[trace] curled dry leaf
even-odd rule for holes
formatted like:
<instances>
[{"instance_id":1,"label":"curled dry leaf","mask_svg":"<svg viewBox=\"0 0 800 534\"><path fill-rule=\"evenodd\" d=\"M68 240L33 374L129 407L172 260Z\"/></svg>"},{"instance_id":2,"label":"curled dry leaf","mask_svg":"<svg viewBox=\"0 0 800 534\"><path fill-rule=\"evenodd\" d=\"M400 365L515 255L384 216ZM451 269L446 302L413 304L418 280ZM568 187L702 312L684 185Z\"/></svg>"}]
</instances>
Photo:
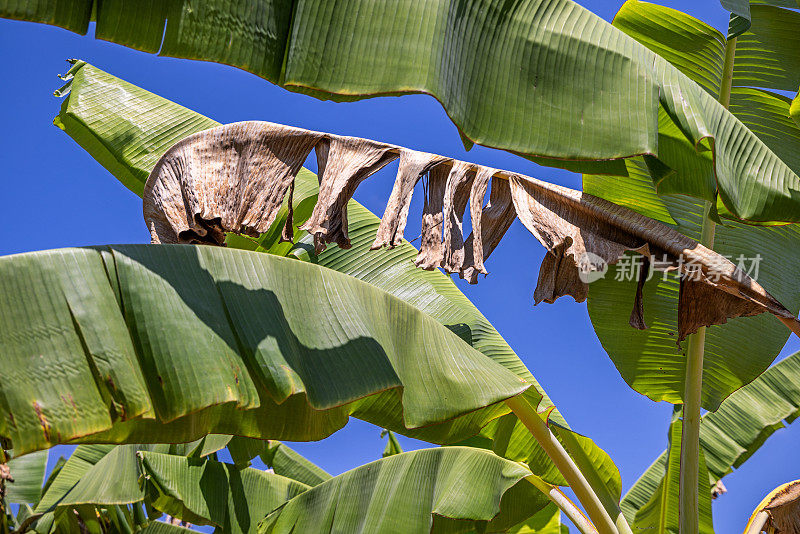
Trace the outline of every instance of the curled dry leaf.
<instances>
[{"instance_id":1,"label":"curled dry leaf","mask_svg":"<svg viewBox=\"0 0 800 534\"><path fill-rule=\"evenodd\" d=\"M678 337L680 341L700 327L724 323L728 318L753 315L768 311L784 322L792 330L800 336L800 321L759 284L723 256L665 225L631 210L588 194L514 174L510 179L512 196L518 217L548 250L540 270L539 281L534 297L536 302L552 302L562 295L571 295L578 301L585 299L589 289L584 275L602 264L613 264L627 251L635 251L649 259L649 267L660 270L677 270L681 275L678 317ZM631 322L633 326L643 325L641 314L641 291L637 291Z\"/></svg>"},{"instance_id":2,"label":"curled dry leaf","mask_svg":"<svg viewBox=\"0 0 800 534\"><path fill-rule=\"evenodd\" d=\"M745 531L746 534L757 534L763 531L778 534L800 534L800 480L781 485L767 495L752 514Z\"/></svg>"},{"instance_id":3,"label":"curled dry leaf","mask_svg":"<svg viewBox=\"0 0 800 534\"><path fill-rule=\"evenodd\" d=\"M325 136L316 148L320 186L319 199L310 218L301 228L315 236L315 244L318 252L324 249L324 243L336 242L341 248L349 248L350 244L347 232L347 203L352 197L357 186L365 179L399 156L397 147L359 138L332 136Z\"/></svg>"},{"instance_id":4,"label":"curled dry leaf","mask_svg":"<svg viewBox=\"0 0 800 534\"><path fill-rule=\"evenodd\" d=\"M421 246L415 264L424 269L442 268L475 284L479 273L486 273L484 263L517 216L547 249L534 295L535 302L552 302L566 294L581 302L586 298L592 273L618 261L628 250L645 256L630 321L634 328L646 328L643 314L642 289L649 269L674 270L681 274L678 341L702 327L724 323L729 318L770 312L800 336L800 321L768 292L727 259L664 224L597 197L516 174L375 141L306 130L272 123L252 121L222 126L194 134L178 142L163 155L147 180L144 193L144 215L153 243L200 243L224 246L225 231L256 236L271 226L306 157L315 149L319 168L320 192L311 217L300 227L313 235L318 253L330 242L349 249L346 207L359 183L399 157L397 177L371 249L395 246L402 241L414 188L422 178L425 192ZM473 233L464 241L462 221L469 203ZM291 240L291 204L283 238ZM483 207L483 198L491 185L489 202Z\"/></svg>"}]
</instances>

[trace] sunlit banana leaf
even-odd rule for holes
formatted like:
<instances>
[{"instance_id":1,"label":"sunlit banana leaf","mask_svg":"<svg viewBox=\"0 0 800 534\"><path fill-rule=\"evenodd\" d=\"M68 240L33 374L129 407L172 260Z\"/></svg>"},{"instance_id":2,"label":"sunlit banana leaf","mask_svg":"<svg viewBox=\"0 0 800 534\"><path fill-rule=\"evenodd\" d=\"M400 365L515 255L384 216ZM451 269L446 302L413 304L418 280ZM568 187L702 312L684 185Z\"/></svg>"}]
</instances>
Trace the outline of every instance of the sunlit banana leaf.
<instances>
[{"instance_id":1,"label":"sunlit banana leaf","mask_svg":"<svg viewBox=\"0 0 800 534\"><path fill-rule=\"evenodd\" d=\"M561 512L552 502L547 506L525 521L506 530L510 534L569 534L569 527L561 523Z\"/></svg>"},{"instance_id":2,"label":"sunlit banana leaf","mask_svg":"<svg viewBox=\"0 0 800 534\"><path fill-rule=\"evenodd\" d=\"M800 169L800 125L791 118L791 101L788 97L766 90L754 88L737 87L732 90L730 105L730 110L792 168L796 170Z\"/></svg>"},{"instance_id":3,"label":"sunlit banana leaf","mask_svg":"<svg viewBox=\"0 0 800 534\"><path fill-rule=\"evenodd\" d=\"M194 112L108 74L90 65L79 63L74 71L69 93L55 122L133 191L141 193L145 180L161 154L185 135L218 124ZM387 291L415 306L456 332L476 349L535 386L524 392L534 406L541 396L540 409L548 409L552 404L528 370L496 330L446 276L437 270L427 271L416 269L412 263L418 252L411 244L405 242L396 248L378 253L370 250L380 219L352 199L348 204L348 231L353 248L346 250L331 246L312 260L319 264L358 278ZM317 178L303 169L295 180L294 203L295 240L300 246L279 242L280 230L284 225L287 213L285 207L270 231L260 237L258 243L233 235L228 235L228 245L284 255L298 253L308 235L297 229L311 213L318 189ZM503 417L503 430L508 433L494 448L496 452L507 451L513 459L528 462L541 477L554 484L565 484L564 480L524 427L512 413ZM598 477L612 481L608 500L619 500L619 474L608 456L589 440L581 437L579 441L586 454L600 464L584 467L584 473L597 469L604 473ZM378 424L388 415L385 409L376 415L372 411L383 407L365 402L358 405L353 415ZM430 439L440 432L436 426L414 430L401 428L398 409L396 431L421 439ZM458 426L470 428L469 415L452 422L452 432L460 431ZM484 428L482 435L492 449L493 424ZM556 410L551 410L548 417L564 427L565 422ZM122 106L121 95L127 100Z\"/></svg>"},{"instance_id":4,"label":"sunlit banana leaf","mask_svg":"<svg viewBox=\"0 0 800 534\"><path fill-rule=\"evenodd\" d=\"M481 5L462 6L449 0L435 2L350 0L333 5L320 0L251 0L243 17L231 0L217 0L190 7L183 2L130 6L117 0L97 4L95 36L143 50L169 56L210 60L238 66L286 88L324 98L351 100L375 95L423 92L436 96L464 136L476 142L535 157L548 164L560 164L588 172L598 172L598 161L610 161L606 172L619 172L615 159L640 154L660 155L657 124L660 105L669 112L688 142L715 153L716 183L692 184L687 192L707 198L718 192L727 209L737 217L759 221L798 220L800 178L724 108L676 68L595 15L570 0L531 0L515 4L488 0ZM0 3L0 16L51 23L85 34L92 11L89 0L22 2L7 0ZM575 83L575 72L581 72L580 83Z\"/></svg>"},{"instance_id":5,"label":"sunlit banana leaf","mask_svg":"<svg viewBox=\"0 0 800 534\"><path fill-rule=\"evenodd\" d=\"M800 128L800 91L796 97L792 101L790 107L789 113L791 118L796 125Z\"/></svg>"},{"instance_id":6,"label":"sunlit banana leaf","mask_svg":"<svg viewBox=\"0 0 800 534\"><path fill-rule=\"evenodd\" d=\"M630 294L636 288L637 266L633 257L610 268L605 278L590 284L588 311L597 335L622 376L631 387L653 399L681 403L684 389L686 344L677 345L675 334L678 318L674 311L678 298L679 281L672 274L666 277L656 274L644 285L646 330L631 330L625 322L630 313ZM731 319L725 324L707 328L704 362L703 406L713 411L727 396L762 373L777 356L787 339L786 329L777 321L763 316ZM795 313L800 309L800 295L786 273L800 268L800 229L795 225L760 227L728 222L716 229L715 250L751 270L758 268L758 280ZM645 213L654 205L653 214L666 212L677 222L676 229L690 237L699 238L703 206L687 197L658 197L641 165L629 161L630 174L627 178L584 176L584 189L588 192ZM627 184L636 183L633 187L620 187L620 180Z\"/></svg>"},{"instance_id":7,"label":"sunlit banana leaf","mask_svg":"<svg viewBox=\"0 0 800 534\"><path fill-rule=\"evenodd\" d=\"M460 447L445 447L434 449L425 449L391 456L354 469L312 488L288 502L265 519L259 526L259 533L305 532L310 534L337 531L352 533L367 532L463 532L479 526L490 532L504 531L544 507L549 501L523 478L531 473L520 465L479 449Z\"/></svg>"},{"instance_id":8,"label":"sunlit banana leaf","mask_svg":"<svg viewBox=\"0 0 800 534\"><path fill-rule=\"evenodd\" d=\"M234 436L215 434L209 434L195 441L186 443L171 444L169 452L171 454L201 458L209 455L229 446Z\"/></svg>"},{"instance_id":9,"label":"sunlit banana leaf","mask_svg":"<svg viewBox=\"0 0 800 534\"><path fill-rule=\"evenodd\" d=\"M45 512L55 506L80 480L91 469L115 447L111 445L80 445L72 453L55 476L49 480L49 484L36 508L36 512Z\"/></svg>"},{"instance_id":10,"label":"sunlit banana leaf","mask_svg":"<svg viewBox=\"0 0 800 534\"><path fill-rule=\"evenodd\" d=\"M601 342L624 378L633 388L654 399L681 403L684 388L685 366L684 347L677 346L674 334L678 319L672 310L678 299L678 279L658 276L644 285L646 330L640 331L620 327L630 312L624 296L635 290L636 266L632 260L612 267L604 279L590 285L589 313ZM713 92L718 92L724 39L716 30L678 11L642 2L627 2L613 23L674 62ZM732 319L726 324L709 327L704 362L703 407L713 410L731 393L763 372L776 357L787 338L777 322L754 317ZM800 240L800 232L796 225L757 227L727 222L717 226L714 249L752 271L758 265L758 282L765 286L795 314L800 306L800 297L784 274L800 267L800 255L794 253ZM584 176L584 190L673 225L677 230L695 239L699 238L703 206L699 202L680 196L658 196L642 160L628 160L628 177ZM793 166L799 162L795 150L800 132L787 117L788 103L774 94L761 90L739 88L734 90L730 107L777 152L781 152ZM687 168L699 168L697 162L688 162ZM657 185L659 191L665 190L663 181ZM680 174L667 180L681 180ZM706 45L694 48L695 41ZM692 71L691 65L698 65L698 70Z\"/></svg>"},{"instance_id":11,"label":"sunlit banana leaf","mask_svg":"<svg viewBox=\"0 0 800 534\"><path fill-rule=\"evenodd\" d=\"M315 464L286 445L276 440L270 440L267 445L265 450L261 453L261 458L267 466L273 469L275 473L294 480L301 482L310 486L314 486L331 478L331 475Z\"/></svg>"},{"instance_id":12,"label":"sunlit banana leaf","mask_svg":"<svg viewBox=\"0 0 800 534\"><path fill-rule=\"evenodd\" d=\"M138 482L140 474L138 467L137 452L141 450L160 450L164 452L169 450L169 445L122 445L113 448L93 466L85 472L74 486L57 502L57 506L76 507L82 505L108 505L131 504L141 501L144 497Z\"/></svg>"},{"instance_id":13,"label":"sunlit banana leaf","mask_svg":"<svg viewBox=\"0 0 800 534\"><path fill-rule=\"evenodd\" d=\"M285 477L252 468L244 468L208 459L196 459L143 451L140 455L144 479L144 487L154 507L162 512L193 524L218 526L225 533L244 533L253 532L258 521L290 499L308 490L309 486Z\"/></svg>"},{"instance_id":14,"label":"sunlit banana leaf","mask_svg":"<svg viewBox=\"0 0 800 534\"><path fill-rule=\"evenodd\" d=\"M722 403L717 411L703 416L700 431L700 442L707 463L710 480L709 487L749 459L775 431L794 421L800 413L800 352L788 357L769 369L755 380L734 393ZM664 474L667 454L666 450L629 490L622 502L622 506L626 515L632 518L640 507L649 500Z\"/></svg>"},{"instance_id":15,"label":"sunlit banana leaf","mask_svg":"<svg viewBox=\"0 0 800 534\"><path fill-rule=\"evenodd\" d=\"M779 7L755 4L750 7L752 25L748 30L737 38L733 78L734 86L745 86L792 91L796 90L800 80L800 36L797 31L800 20L800 14L797 10L799 6L793 2L768 2L795 8L791 10Z\"/></svg>"},{"instance_id":16,"label":"sunlit banana leaf","mask_svg":"<svg viewBox=\"0 0 800 534\"><path fill-rule=\"evenodd\" d=\"M796 8L800 7L796 0L720 0L721 5L726 9L731 12L731 18L728 30L728 38L736 37L748 30L751 26L751 18L752 18L750 5L756 6L763 5L769 5L779 7L792 8Z\"/></svg>"},{"instance_id":17,"label":"sunlit banana leaf","mask_svg":"<svg viewBox=\"0 0 800 534\"><path fill-rule=\"evenodd\" d=\"M178 525L174 525L161 521L153 521L137 532L140 534L189 534L196 531L191 529L182 527Z\"/></svg>"},{"instance_id":18,"label":"sunlit banana leaf","mask_svg":"<svg viewBox=\"0 0 800 534\"><path fill-rule=\"evenodd\" d=\"M787 110L789 99L764 89L795 90L800 83L800 37L796 29L800 24L800 12L761 5L754 5L752 16L755 24L751 30L737 39L730 111L796 173L800 168L797 153L797 128L790 122ZM717 30L697 19L677 10L635 0L630 0L624 4L614 19L615 26L666 59L716 98L720 94L725 51L725 37ZM680 182L671 188L658 184L660 193L682 192L689 184L683 176L669 178ZM680 174L686 174L689 162L672 161L666 153L664 159ZM757 2L786 7L798 7L793 0ZM668 128L662 118L659 125L660 141L663 145ZM681 148L683 158L699 159L697 154L692 155L684 144ZM749 0L741 0L743 7L749 11ZM694 161L691 166L704 167L703 161Z\"/></svg>"},{"instance_id":19,"label":"sunlit banana leaf","mask_svg":"<svg viewBox=\"0 0 800 534\"><path fill-rule=\"evenodd\" d=\"M404 452L395 434L391 431L385 430L381 432L381 438L386 437L387 439L387 443L382 455L383 458L394 455Z\"/></svg>"},{"instance_id":20,"label":"sunlit banana leaf","mask_svg":"<svg viewBox=\"0 0 800 534\"><path fill-rule=\"evenodd\" d=\"M142 446L136 445L111 446L107 445L79 445L53 480L36 507L36 512L46 512L57 506L76 506L86 504L127 504L140 501L142 497L137 481L139 474L135 452L142 448L154 448L165 452L169 450L169 445Z\"/></svg>"},{"instance_id":21,"label":"sunlit banana leaf","mask_svg":"<svg viewBox=\"0 0 800 534\"><path fill-rule=\"evenodd\" d=\"M731 111L748 128L795 173L799 170L796 153L792 149L796 139L785 128L786 116L774 103L764 106L765 95L778 96L764 91L735 89L739 85L794 90L794 86L800 84L800 69L795 68L800 50L800 38L795 30L800 18L800 12L755 4L753 13L754 27L737 40L733 75L734 96L731 102ZM720 95L725 51L725 38L720 32L704 23L679 11L650 3L628 0L613 20L615 26L666 59L715 98ZM674 132L677 126L673 116L667 119L663 112L659 118L659 158L673 170L660 177L653 176L660 194L688 193L712 201L717 199L702 194L702 190L711 191L713 187L708 180L714 178L709 161L692 152L689 145ZM747 19L736 15L732 18L730 31L734 32L737 20L746 22L749 28L750 13L749 1L727 1L729 9L740 14L746 13ZM756 3L797 8L792 1L769 1ZM719 202L719 211L728 215L727 201ZM753 108L758 108L759 116L752 113Z\"/></svg>"},{"instance_id":22,"label":"sunlit banana leaf","mask_svg":"<svg viewBox=\"0 0 800 534\"><path fill-rule=\"evenodd\" d=\"M40 451L10 460L7 465L14 482L6 482L5 496L6 502L18 504L32 504L39 501L45 477L48 455L48 451Z\"/></svg>"},{"instance_id":23,"label":"sunlit banana leaf","mask_svg":"<svg viewBox=\"0 0 800 534\"><path fill-rule=\"evenodd\" d=\"M0 434L8 436L21 452L87 436L124 442L163 441L169 435L171 441L186 441L210 432L307 440L326 436L345 424L353 401L378 393L391 406L402 405L403 425L413 428L446 421L494 404L523 391L529 385L502 366L478 352L427 315L371 285L322 267L266 254L211 247L134 245L93 249L67 249L0 258L1 288L8 298L0 305L2 352L15 377L1 379L4 403ZM42 359L49 364L76 370L71 374L41 372ZM496 415L491 408L484 410L485 423ZM442 439L453 439L449 432L443 427Z\"/></svg>"}]
</instances>

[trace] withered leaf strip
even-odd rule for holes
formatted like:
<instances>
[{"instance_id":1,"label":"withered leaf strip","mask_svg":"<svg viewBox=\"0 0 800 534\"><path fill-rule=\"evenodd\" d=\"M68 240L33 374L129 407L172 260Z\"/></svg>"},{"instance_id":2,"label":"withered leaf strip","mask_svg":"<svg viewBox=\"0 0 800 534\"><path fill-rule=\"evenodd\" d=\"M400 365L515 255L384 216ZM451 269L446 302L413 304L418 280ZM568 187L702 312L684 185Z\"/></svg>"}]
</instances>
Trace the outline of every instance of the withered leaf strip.
<instances>
[{"instance_id":1,"label":"withered leaf strip","mask_svg":"<svg viewBox=\"0 0 800 534\"><path fill-rule=\"evenodd\" d=\"M421 240L419 252L415 261L416 266L427 270L431 270L441 266L443 255L442 239L443 217L443 200L448 180L449 168L444 165L438 165L431 170L426 185L423 181L424 191L424 203L421 228Z\"/></svg>"},{"instance_id":2,"label":"withered leaf strip","mask_svg":"<svg viewBox=\"0 0 800 534\"><path fill-rule=\"evenodd\" d=\"M437 155L401 148L399 170L383 216L376 234L376 238L371 248L376 249L386 246L391 248L399 244L403 237L414 187L421 177L429 172L438 165L453 159Z\"/></svg>"},{"instance_id":3,"label":"withered leaf strip","mask_svg":"<svg viewBox=\"0 0 800 534\"><path fill-rule=\"evenodd\" d=\"M335 243L342 248L350 248L350 242L347 232L347 203L352 197L357 186L365 179L399 156L399 147L359 138L336 136L330 135L321 141L316 147L318 166L318 175L320 183L319 199L310 218L301 228L314 236L317 252L321 252L326 243Z\"/></svg>"},{"instance_id":4,"label":"withered leaf strip","mask_svg":"<svg viewBox=\"0 0 800 534\"><path fill-rule=\"evenodd\" d=\"M512 201L509 183L507 179L500 179L506 176L494 169L480 168L477 174L470 197L470 205L473 228L471 235L466 239L464 266L460 276L472 284L477 283L478 273L487 274L483 263L491 254L516 218L515 208ZM488 181L494 175L498 175L498 179L492 179L489 202L484 208L482 204Z\"/></svg>"},{"instance_id":5,"label":"withered leaf strip","mask_svg":"<svg viewBox=\"0 0 800 534\"><path fill-rule=\"evenodd\" d=\"M468 163L458 161L454 163L448 177L443 204L443 215L444 221L443 238L444 258L441 266L447 273L459 273L463 267L464 257L463 217L470 194L472 184L476 176L476 166Z\"/></svg>"},{"instance_id":6,"label":"withered leaf strip","mask_svg":"<svg viewBox=\"0 0 800 534\"><path fill-rule=\"evenodd\" d=\"M251 121L221 126L192 135L178 142L163 155L147 180L144 192L144 215L153 243L195 243L224 245L225 231L256 236L271 226L306 157L315 148L319 170L320 192L313 213L301 228L313 235L318 252L329 242L349 249L346 205L362 181L399 157L398 173L372 248L393 247L401 243L416 182L427 175L420 250L415 262L418 267L456 272L470 283L475 283L479 273L486 273L484 263L517 217L547 249L534 295L535 303L548 302L569 294L578 302L585 300L592 273L618 261L629 250L645 256L629 324L644 329L643 284L649 269L676 270L681 276L678 316L678 341L702 327L725 323L729 318L770 312L800 336L800 321L760 285L729 260L666 225L603 199L525 176L379 142L312 131L267 122ZM473 233L464 241L462 220L469 203ZM282 237L291 240L292 216L291 210ZM490 184L489 203L481 205Z\"/></svg>"}]
</instances>

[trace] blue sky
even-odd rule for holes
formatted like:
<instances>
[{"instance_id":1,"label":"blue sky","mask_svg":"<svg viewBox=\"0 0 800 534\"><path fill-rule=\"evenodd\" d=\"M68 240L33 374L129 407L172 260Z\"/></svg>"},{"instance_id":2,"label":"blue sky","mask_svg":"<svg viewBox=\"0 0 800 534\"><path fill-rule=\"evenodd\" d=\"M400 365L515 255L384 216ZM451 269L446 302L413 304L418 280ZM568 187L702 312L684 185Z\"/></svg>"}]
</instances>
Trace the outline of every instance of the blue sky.
<instances>
[{"instance_id":1,"label":"blue sky","mask_svg":"<svg viewBox=\"0 0 800 534\"><path fill-rule=\"evenodd\" d=\"M113 74L220 121L267 120L312 129L376 139L522 173L570 187L580 188L580 175L540 166L506 152L479 147L465 153L455 128L434 98L421 95L372 99L350 104L335 104L284 91L246 72L217 64L162 58L51 27L0 20L0 48L4 64L4 77L0 87L2 109L2 222L0 254L93 244L150 242L141 216L141 202L51 122L61 102L51 94L61 83L55 76L67 70L66 58L79 57ZM552 305L532 306L532 295L544 249L517 221L486 265L491 274L475 287L458 282L465 293L491 321L530 368L574 429L591 437L609 453L621 471L625 491L665 447L671 405L653 402L628 387L600 346L589 321L586 306L565 298ZM717 533L740 532L750 513L766 492L786 481L799 478L800 462L796 453L800 424L777 433L751 460L724 481L729 492L713 504ZM339 473L379 457L383 447L377 427L353 420L346 428L323 442L292 445L332 473ZM381 174L363 184L355 198L376 213L382 214L393 176ZM659 2L686 11L722 29L727 27L727 14L715 1L682 1ZM590 0L579 2L610 21L618 6L616 1ZM800 343L793 337L780 357L799 351ZM401 437L406 449L425 445ZM416 235L411 224L406 236Z\"/></svg>"}]
</instances>

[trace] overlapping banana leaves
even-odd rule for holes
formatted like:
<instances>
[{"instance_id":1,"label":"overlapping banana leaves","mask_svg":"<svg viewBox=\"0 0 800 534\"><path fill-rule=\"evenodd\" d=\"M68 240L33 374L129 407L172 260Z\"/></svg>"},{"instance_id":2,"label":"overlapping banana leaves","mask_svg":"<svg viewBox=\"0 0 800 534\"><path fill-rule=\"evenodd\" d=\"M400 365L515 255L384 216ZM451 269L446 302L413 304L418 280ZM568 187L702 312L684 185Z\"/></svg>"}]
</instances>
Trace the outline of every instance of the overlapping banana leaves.
<instances>
[{"instance_id":1,"label":"overlapping banana leaves","mask_svg":"<svg viewBox=\"0 0 800 534\"><path fill-rule=\"evenodd\" d=\"M0 4L1 17L50 23L84 34L94 12L97 37L161 55L217 61L243 68L286 88L324 98L349 100L384 94L423 92L436 96L467 139L533 157L536 161L581 171L626 174L622 158L645 154L659 158L651 167L654 179L681 168L662 142L661 110L670 117L675 138L711 160L710 173L704 176L685 176L671 184L675 190L708 199L719 197L726 211L739 218L757 221L800 221L800 177L772 149L675 66L571 0L531 0L511 4L497 0L415 2L411 0L350 0L332 3L321 0L252 0L239 12L239 4L226 0L129 5L117 0L95 4L92 0L25 2L6 0Z\"/></svg>"},{"instance_id":2,"label":"overlapping banana leaves","mask_svg":"<svg viewBox=\"0 0 800 534\"><path fill-rule=\"evenodd\" d=\"M263 456L281 450L282 460L266 464L274 469L266 471L218 461L215 448L227 446L230 453L237 437L213 435L187 446L163 445L80 445L66 463L51 475L40 501L35 501L17 518L20 525L30 516L26 528L42 534L69 531L71 526L97 527L106 530L121 526L162 530L174 528L156 520L162 515L182 524L215 526L218 531L236 533L291 530L327 532L338 529L350 532L404 531L413 532L462 532L473 529L483 532L561 532L560 512L524 478L533 476L527 468L483 450L465 447L444 447L396 454L331 478L330 474L310 485L277 471L291 463L305 472L322 470L281 443L247 439L247 448Z\"/></svg>"},{"instance_id":3,"label":"overlapping banana leaves","mask_svg":"<svg viewBox=\"0 0 800 534\"><path fill-rule=\"evenodd\" d=\"M320 439L341 428L356 409L385 427L415 429L437 443L464 440L507 409L496 404L527 389L530 385L502 365L485 356L427 314L370 284L315 264L241 250L173 245L125 245L85 249L65 249L8 256L0 259L0 289L6 297L0 307L4 361L2 376L3 401L0 432L21 453L82 438L93 441L136 442L190 441L210 432L299 440Z\"/></svg>"},{"instance_id":4,"label":"overlapping banana leaves","mask_svg":"<svg viewBox=\"0 0 800 534\"><path fill-rule=\"evenodd\" d=\"M676 277L656 275L644 285L645 321L650 328L640 331L619 326L629 312L624 309L625 296L636 288L635 264L633 259L611 267L605 279L591 284L589 296L589 313L602 344L626 381L636 390L654 399L680 403L683 397L686 360L672 333L677 326L674 314L669 312L678 303L679 283ZM616 16L613 24L637 38L690 75L710 93L718 93L720 89L725 40L718 31L681 12L643 2L627 2ZM759 318L731 319L727 324L710 327L707 332L704 363L703 407L712 411L732 392L751 381L768 367L786 341L786 333ZM584 191L631 208L668 224L689 237L699 238L704 207L700 201L672 194L669 182L689 175L710 176L710 163L696 159L691 148L670 137L674 147L675 159L683 162L684 171L654 185L643 160L628 160L628 177L584 175ZM785 274L800 268L800 257L797 253L800 236L797 225L758 227L725 220L717 228L714 250L747 269L794 313L800 308L800 296ZM789 117L789 99L764 89L733 87L730 109L793 168L800 168L800 130ZM742 36L737 45L737 65L743 62L738 51L749 49ZM790 38L782 44L794 47ZM787 17L800 16L789 10ZM762 13L754 8L754 18ZM664 114L662 121L672 120Z\"/></svg>"},{"instance_id":5,"label":"overlapping banana leaves","mask_svg":"<svg viewBox=\"0 0 800 534\"><path fill-rule=\"evenodd\" d=\"M75 71L70 94L56 122L127 184L141 183L162 152L193 129L203 129L213 124L209 120L86 65ZM312 260L351 275L394 293L448 327L493 362L513 372L517 384L521 379L538 387L530 373L493 328L442 273L416 270L411 261L417 251L406 243L382 254L368 251L379 220L353 201L349 208L349 231L353 247L348 250L331 248ZM405 428L397 399L384 394L382 398L369 397L352 404L352 415L421 439L436 440L437 431L448 442L457 441L477 432L482 426L508 411L499 407L480 410L442 424L413 429ZM220 425L239 425L241 420L229 416L236 408L214 416L214 408L187 416L185 427L179 419L167 425L148 425L139 421L117 421L111 430L86 436L85 441L158 441L160 433L170 433L170 442L175 440L174 433L189 432L184 439L215 430L221 431ZM541 450L526 440L529 435L512 414L502 418L504 431L522 430L506 437L497 450L514 448L514 459L528 461L535 472L555 485L565 483ZM559 428L574 453L587 462L583 469L601 471L597 478L610 488L605 490L612 507L618 506L620 488L619 475L609 458L590 441ZM286 255L304 254L304 232L296 231L295 243L279 243L279 236L287 215L286 206L271 230L255 241L229 235L229 245ZM305 170L297 178L293 204L296 226L311 214L308 199L316 196L316 178ZM300 415L305 414L301 404L282 408L296 411L299 418L292 425L315 431L329 432L344 423L344 419L323 421L322 426L307 425ZM551 405L541 392L532 389L525 393L535 403L542 399L543 409ZM281 420L272 420L268 435L290 429ZM137 101L127 100L127 106L119 105L120 90ZM488 447L492 446L491 433L494 426L484 426L483 435L489 436ZM553 422L564 422L556 411L548 414ZM196 281L188 277L185 285L190 288ZM80 254L94 254L96 250L83 250ZM119 271L107 279L118 280ZM122 296L119 302L128 302L130 297ZM250 428L260 436L263 429Z\"/></svg>"},{"instance_id":6,"label":"overlapping banana leaves","mask_svg":"<svg viewBox=\"0 0 800 534\"><path fill-rule=\"evenodd\" d=\"M139 182L139 192L150 170L164 151L193 130L201 130L215 124L202 116L114 77L85 63L75 71L69 96L55 122L128 186ZM452 329L476 349L530 383L538 387L534 378L498 333L447 277L437 271L424 271L414 268L412 261L417 252L409 243L378 253L369 250L380 220L352 200L348 209L349 231L352 247L348 251L333 246L312 259L319 264L353 276L396 295ZM287 210L285 206L270 230L255 241L229 234L228 245L280 254L304 254L304 239L311 237L295 229L295 243L280 243L280 231L285 225ZM316 197L317 179L310 173L301 170L296 180L293 200L295 225L299 226L310 214ZM365 405L358 408L354 415L378 423ZM403 430L405 434L424 439L427 431L421 429L416 431ZM550 413L551 421L565 423L556 411ZM544 409L552 405L544 395L540 407ZM121 105L119 97L124 94L129 105ZM525 393L535 398L544 393L538 392ZM517 426L527 435L521 424Z\"/></svg>"},{"instance_id":7,"label":"overlapping banana leaves","mask_svg":"<svg viewBox=\"0 0 800 534\"><path fill-rule=\"evenodd\" d=\"M773 433L785 427L785 423L792 423L800 413L800 352L788 357L769 369L755 380L734 393L722 403L717 411L703 416L700 433L701 450L705 460L701 466L701 505L705 501L706 507L700 511L708 516L710 490L716 483L750 458ZM651 527L655 511L674 528L677 524L677 501L669 500L669 491L677 491L677 481L672 464L679 456L681 433L671 432L670 448L660 455L631 488L622 501L622 508L635 530ZM656 532L670 531L665 528Z\"/></svg>"}]
</instances>

